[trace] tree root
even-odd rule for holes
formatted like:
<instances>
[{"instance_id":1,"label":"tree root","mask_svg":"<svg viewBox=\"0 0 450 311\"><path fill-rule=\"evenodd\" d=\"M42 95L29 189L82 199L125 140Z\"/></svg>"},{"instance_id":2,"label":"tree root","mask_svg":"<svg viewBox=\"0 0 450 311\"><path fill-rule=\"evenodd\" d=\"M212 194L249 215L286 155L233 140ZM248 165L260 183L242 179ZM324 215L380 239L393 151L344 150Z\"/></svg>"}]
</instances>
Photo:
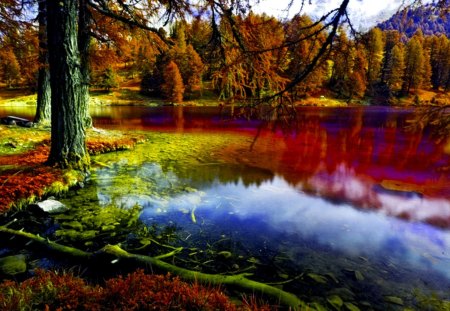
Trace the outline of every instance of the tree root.
<instances>
[{"instance_id":1,"label":"tree root","mask_svg":"<svg viewBox=\"0 0 450 311\"><path fill-rule=\"evenodd\" d=\"M107 245L95 253L86 252L79 249L54 242L34 234L22 231L11 229L4 226L0 226L0 232L29 239L42 245L53 251L81 259L90 259L97 255L106 254L111 255L119 259L129 259L146 265L150 264L162 270L170 273L188 281L194 281L204 283L211 285L228 285L255 292L259 292L276 299L283 305L289 306L295 310L308 308L305 303L296 296L292 294L270 285L248 279L251 273L243 273L235 275L230 275L208 274L179 267L160 260L160 258L165 258L177 253L179 249L174 250L168 254L155 257L130 253L123 249L118 245ZM308 310L312 310L310 306Z\"/></svg>"}]
</instances>

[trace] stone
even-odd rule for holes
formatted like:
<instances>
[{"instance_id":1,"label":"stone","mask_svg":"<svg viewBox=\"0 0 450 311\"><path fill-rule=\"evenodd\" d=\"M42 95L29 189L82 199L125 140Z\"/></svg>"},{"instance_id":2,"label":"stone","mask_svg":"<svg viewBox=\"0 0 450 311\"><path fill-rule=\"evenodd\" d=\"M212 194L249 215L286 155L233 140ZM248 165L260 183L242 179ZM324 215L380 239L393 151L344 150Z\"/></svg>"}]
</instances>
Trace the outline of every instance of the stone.
<instances>
[{"instance_id":1,"label":"stone","mask_svg":"<svg viewBox=\"0 0 450 311\"><path fill-rule=\"evenodd\" d=\"M12 276L26 272L27 268L26 260L26 256L24 255L11 255L13 256L8 256L0 258L0 274L8 276Z\"/></svg>"},{"instance_id":2,"label":"stone","mask_svg":"<svg viewBox=\"0 0 450 311\"><path fill-rule=\"evenodd\" d=\"M69 209L67 206L60 202L56 200L51 199L47 199L47 200L40 202L36 204L41 210L50 214L55 214L62 213L68 210Z\"/></svg>"}]
</instances>

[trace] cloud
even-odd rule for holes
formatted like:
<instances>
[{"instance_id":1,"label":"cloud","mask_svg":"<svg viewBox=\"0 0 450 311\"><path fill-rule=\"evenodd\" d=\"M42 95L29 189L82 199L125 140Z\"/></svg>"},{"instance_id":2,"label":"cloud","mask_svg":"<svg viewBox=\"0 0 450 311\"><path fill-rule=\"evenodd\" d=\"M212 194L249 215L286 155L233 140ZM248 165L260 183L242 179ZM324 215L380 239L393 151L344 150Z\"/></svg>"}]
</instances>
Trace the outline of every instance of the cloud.
<instances>
[{"instance_id":1,"label":"cloud","mask_svg":"<svg viewBox=\"0 0 450 311\"><path fill-rule=\"evenodd\" d=\"M357 30L363 31L387 19L407 4L412 2L411 0L407 1L399 0L379 0L375 1L371 0L350 0L348 9L350 20ZM261 0L259 4L254 6L254 11L260 13L264 12L279 18L291 17L300 11L302 0L293 1L293 5L289 11L285 10L290 0ZM334 9L338 8L343 0L312 0L304 2L303 12L308 15L314 18L318 18ZM432 0L426 0L422 3L428 3Z\"/></svg>"}]
</instances>

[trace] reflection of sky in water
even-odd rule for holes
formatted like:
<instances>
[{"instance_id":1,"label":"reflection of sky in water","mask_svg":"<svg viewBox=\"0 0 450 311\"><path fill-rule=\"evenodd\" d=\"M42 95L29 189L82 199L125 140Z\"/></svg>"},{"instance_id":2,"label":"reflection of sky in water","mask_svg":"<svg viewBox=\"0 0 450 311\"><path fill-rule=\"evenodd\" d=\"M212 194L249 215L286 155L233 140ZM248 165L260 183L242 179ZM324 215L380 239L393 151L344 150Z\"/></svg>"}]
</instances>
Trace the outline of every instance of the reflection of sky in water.
<instances>
[{"instance_id":1,"label":"reflection of sky in water","mask_svg":"<svg viewBox=\"0 0 450 311\"><path fill-rule=\"evenodd\" d=\"M259 186L245 186L242 182L225 184L215 181L195 192L185 192L168 198L157 198L147 195L129 193L121 197L119 204L131 206L137 203L145 208L141 217L145 221L167 222L172 220L175 224L194 226L188 216L194 207L197 220L196 226L202 226L202 223L213 223L217 231L238 230L243 229L246 233L254 236L255 240L263 234L270 237L291 237L292 241L284 241L294 247L301 241L351 257L363 256L375 261L388 262L401 266L409 266L412 271L433 272L438 273L450 280L450 232L419 222L410 222L389 216L382 212L370 211L357 209L348 204L336 204L319 197L306 194L291 186L278 176L272 180L264 182ZM401 208L403 200L387 193L380 193L381 198ZM164 174L157 166L144 166L147 176L150 171L156 174ZM104 203L108 203L112 200L107 193L100 192L99 199ZM351 187L355 192L362 191L364 187L354 180ZM412 197L412 204L421 199L422 204L433 206L432 202L428 202L424 199ZM176 175L169 173L172 186L177 183ZM233 238L240 238L238 233Z\"/></svg>"},{"instance_id":2,"label":"reflection of sky in water","mask_svg":"<svg viewBox=\"0 0 450 311\"><path fill-rule=\"evenodd\" d=\"M241 184L217 185L206 190L205 200L214 199L196 208L199 215L202 209L209 209L217 205L214 198L218 201L228 197L233 198L243 198L238 202L226 206L228 213L233 213L239 220L263 219L268 228L259 228L263 231L271 231L298 235L302 238L331 248L336 251L343 252L351 256L388 257L399 264L406 263L422 268L431 268L441 273L450 279L450 258L446 252L450 249L450 235L448 231L444 231L425 224L408 222L378 213L358 210L348 205L335 205L321 198L310 196L299 192L291 187L280 178L276 178L273 182L265 183L259 187L252 187L246 188ZM177 198L168 205L177 209L175 202L181 200ZM215 217L214 212L204 211L210 217ZM221 213L219 211L217 222L220 222ZM196 194L187 194L187 198Z\"/></svg>"}]
</instances>

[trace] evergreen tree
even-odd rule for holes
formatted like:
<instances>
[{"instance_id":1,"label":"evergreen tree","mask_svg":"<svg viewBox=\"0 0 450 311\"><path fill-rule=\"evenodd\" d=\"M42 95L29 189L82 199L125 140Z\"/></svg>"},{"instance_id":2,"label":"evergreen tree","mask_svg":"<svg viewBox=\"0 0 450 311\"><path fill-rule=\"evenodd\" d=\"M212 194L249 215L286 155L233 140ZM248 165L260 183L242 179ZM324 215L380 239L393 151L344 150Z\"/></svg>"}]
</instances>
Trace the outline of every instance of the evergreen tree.
<instances>
[{"instance_id":1,"label":"evergreen tree","mask_svg":"<svg viewBox=\"0 0 450 311\"><path fill-rule=\"evenodd\" d=\"M394 70L393 65L393 48L400 43L400 34L398 31L394 31L384 31L385 41L384 57L381 76L381 80L382 84L386 84L389 88L389 82L388 82L391 78L392 71Z\"/></svg>"},{"instance_id":2,"label":"evergreen tree","mask_svg":"<svg viewBox=\"0 0 450 311\"><path fill-rule=\"evenodd\" d=\"M11 88L15 82L17 82L20 78L20 66L15 54L12 49L8 49L0 51L0 73L8 88Z\"/></svg>"},{"instance_id":3,"label":"evergreen tree","mask_svg":"<svg viewBox=\"0 0 450 311\"><path fill-rule=\"evenodd\" d=\"M387 85L389 86L391 90L399 90L401 87L403 82L405 66L403 49L400 44L396 44L392 50L392 63L390 73L386 81Z\"/></svg>"},{"instance_id":4,"label":"evergreen tree","mask_svg":"<svg viewBox=\"0 0 450 311\"><path fill-rule=\"evenodd\" d=\"M178 103L183 101L183 96L185 88L183 82L183 80L177 65L174 61L170 61L165 68L163 74L164 82L161 87L163 95L165 96L165 98L173 102Z\"/></svg>"},{"instance_id":5,"label":"evergreen tree","mask_svg":"<svg viewBox=\"0 0 450 311\"><path fill-rule=\"evenodd\" d=\"M367 36L366 52L366 57L368 65L367 68L367 83L371 86L375 84L380 80L381 76L381 72L383 61L384 44L382 31L376 27L370 30Z\"/></svg>"},{"instance_id":6,"label":"evergreen tree","mask_svg":"<svg viewBox=\"0 0 450 311\"><path fill-rule=\"evenodd\" d=\"M118 87L117 76L111 65L104 70L100 76L99 82L98 86L103 89L107 91L110 91L110 89Z\"/></svg>"},{"instance_id":7,"label":"evergreen tree","mask_svg":"<svg viewBox=\"0 0 450 311\"><path fill-rule=\"evenodd\" d=\"M449 48L449 39L444 35L438 36L433 36L429 39L430 51L430 56L431 70L432 72L431 77L431 81L432 87L436 90L445 85L449 70L449 61L450 55L448 54Z\"/></svg>"},{"instance_id":8,"label":"evergreen tree","mask_svg":"<svg viewBox=\"0 0 450 311\"><path fill-rule=\"evenodd\" d=\"M403 93L409 93L412 87L417 91L421 86L423 79L424 61L425 63L423 49L420 37L414 36L407 44L406 48L405 67L405 73L403 87Z\"/></svg>"},{"instance_id":9,"label":"evergreen tree","mask_svg":"<svg viewBox=\"0 0 450 311\"><path fill-rule=\"evenodd\" d=\"M421 87L424 89L430 89L432 86L431 82L432 72L431 62L430 55L430 51L428 50L423 50L423 61L422 78Z\"/></svg>"}]
</instances>

